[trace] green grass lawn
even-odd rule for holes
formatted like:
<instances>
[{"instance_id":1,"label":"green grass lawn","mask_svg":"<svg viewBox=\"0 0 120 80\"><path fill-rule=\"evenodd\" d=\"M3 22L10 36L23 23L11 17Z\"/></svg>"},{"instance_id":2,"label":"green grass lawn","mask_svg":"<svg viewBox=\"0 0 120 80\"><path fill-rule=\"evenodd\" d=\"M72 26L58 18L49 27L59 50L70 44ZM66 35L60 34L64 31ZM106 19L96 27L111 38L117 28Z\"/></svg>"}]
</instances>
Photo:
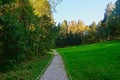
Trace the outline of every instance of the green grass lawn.
<instances>
[{"instance_id":1,"label":"green grass lawn","mask_svg":"<svg viewBox=\"0 0 120 80\"><path fill-rule=\"evenodd\" d=\"M47 65L50 61L52 59L53 55L49 54L47 55L46 55L42 57L35 57L31 60L20 64L14 67L13 70L11 70L5 73L0 73L0 80L35 80L41 72L41 70L42 72L44 68L48 66Z\"/></svg>"},{"instance_id":2,"label":"green grass lawn","mask_svg":"<svg viewBox=\"0 0 120 80\"><path fill-rule=\"evenodd\" d=\"M57 49L60 54L62 55L66 68L69 78L71 75L71 80L120 80L120 41L112 41L110 42L106 42L94 44L88 45L78 46L74 47L64 48Z\"/></svg>"}]
</instances>

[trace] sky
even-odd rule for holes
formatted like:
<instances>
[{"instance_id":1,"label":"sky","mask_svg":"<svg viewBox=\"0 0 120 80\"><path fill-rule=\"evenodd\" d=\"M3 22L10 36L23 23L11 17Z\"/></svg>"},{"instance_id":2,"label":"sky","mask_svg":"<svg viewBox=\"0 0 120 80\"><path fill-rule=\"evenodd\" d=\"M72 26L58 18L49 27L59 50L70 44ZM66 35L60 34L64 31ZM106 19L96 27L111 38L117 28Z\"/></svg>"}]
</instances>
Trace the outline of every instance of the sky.
<instances>
[{"instance_id":1,"label":"sky","mask_svg":"<svg viewBox=\"0 0 120 80\"><path fill-rule=\"evenodd\" d=\"M109 2L113 2L113 3L117 0L64 0L59 4L58 4L56 8L57 12L54 13L54 18L57 23L62 22L64 20L70 21L72 20L76 20L76 21L80 20L84 21L86 25L89 25L94 21L97 23L101 20L103 19L106 6Z\"/></svg>"}]
</instances>

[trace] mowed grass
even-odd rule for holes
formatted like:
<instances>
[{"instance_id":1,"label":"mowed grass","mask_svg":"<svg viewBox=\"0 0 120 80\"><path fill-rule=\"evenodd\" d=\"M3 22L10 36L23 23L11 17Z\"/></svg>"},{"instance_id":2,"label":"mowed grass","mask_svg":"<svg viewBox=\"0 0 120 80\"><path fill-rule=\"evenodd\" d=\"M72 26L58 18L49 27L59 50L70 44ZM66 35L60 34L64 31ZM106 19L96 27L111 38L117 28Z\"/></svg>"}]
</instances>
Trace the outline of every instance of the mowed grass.
<instances>
[{"instance_id":1,"label":"mowed grass","mask_svg":"<svg viewBox=\"0 0 120 80\"><path fill-rule=\"evenodd\" d=\"M78 46L74 47L64 48L57 49L60 54L62 55L66 68L68 75L70 78L70 80L120 80L120 41L113 41L109 42L106 42L94 44L88 45Z\"/></svg>"},{"instance_id":2,"label":"mowed grass","mask_svg":"<svg viewBox=\"0 0 120 80\"><path fill-rule=\"evenodd\" d=\"M15 66L12 70L9 71L4 73L0 73L0 80L35 80L44 69L45 68L47 67L48 63L52 60L53 56L54 55L50 54L40 57L35 57L35 56L32 58L33 59L26 62L24 62Z\"/></svg>"}]
</instances>

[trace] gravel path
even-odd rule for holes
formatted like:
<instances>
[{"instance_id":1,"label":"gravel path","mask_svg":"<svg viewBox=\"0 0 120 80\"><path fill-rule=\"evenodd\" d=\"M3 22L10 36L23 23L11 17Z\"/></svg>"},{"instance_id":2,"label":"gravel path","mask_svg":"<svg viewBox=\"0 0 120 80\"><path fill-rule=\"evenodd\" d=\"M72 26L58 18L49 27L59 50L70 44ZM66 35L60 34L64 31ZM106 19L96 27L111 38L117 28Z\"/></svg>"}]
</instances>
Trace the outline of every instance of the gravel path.
<instances>
[{"instance_id":1,"label":"gravel path","mask_svg":"<svg viewBox=\"0 0 120 80\"><path fill-rule=\"evenodd\" d=\"M61 57L54 49L54 53L55 55L51 63L46 70L39 80L68 80L68 78L66 74L66 72L64 68L64 65Z\"/></svg>"}]
</instances>

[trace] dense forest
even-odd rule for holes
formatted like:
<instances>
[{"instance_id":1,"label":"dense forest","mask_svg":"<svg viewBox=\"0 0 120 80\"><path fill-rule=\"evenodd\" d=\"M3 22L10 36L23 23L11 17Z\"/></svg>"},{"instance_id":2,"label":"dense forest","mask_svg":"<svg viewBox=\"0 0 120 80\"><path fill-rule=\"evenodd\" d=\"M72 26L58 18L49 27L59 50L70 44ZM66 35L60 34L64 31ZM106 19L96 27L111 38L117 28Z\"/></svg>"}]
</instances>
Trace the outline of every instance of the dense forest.
<instances>
[{"instance_id":1,"label":"dense forest","mask_svg":"<svg viewBox=\"0 0 120 80\"><path fill-rule=\"evenodd\" d=\"M56 36L55 32L56 30L53 17L52 14L55 10L56 5L61 1L57 0L59 1L47 0L0 0L0 69L6 66L3 65L9 64L14 62L18 62L18 63L28 59L28 58L33 56L34 55L39 55L37 56L44 55L48 50L49 52L50 48L54 46L54 40Z\"/></svg>"},{"instance_id":2,"label":"dense forest","mask_svg":"<svg viewBox=\"0 0 120 80\"><path fill-rule=\"evenodd\" d=\"M60 47L65 47L79 45L88 44L105 41L112 40L120 40L120 0L116 0L115 4L111 3L108 3L106 7L104 15L104 19L100 21L97 25L94 20L91 24L92 25L86 25L82 20L74 21L74 20L69 22L65 19L62 23L56 24L53 17L53 13L55 12L55 6L61 2L61 0L0 0L0 70L1 72L5 70L6 66L10 65L14 63L19 63L28 60L35 55L37 56L41 56L46 54L46 52L50 51L51 48Z\"/></svg>"}]
</instances>

